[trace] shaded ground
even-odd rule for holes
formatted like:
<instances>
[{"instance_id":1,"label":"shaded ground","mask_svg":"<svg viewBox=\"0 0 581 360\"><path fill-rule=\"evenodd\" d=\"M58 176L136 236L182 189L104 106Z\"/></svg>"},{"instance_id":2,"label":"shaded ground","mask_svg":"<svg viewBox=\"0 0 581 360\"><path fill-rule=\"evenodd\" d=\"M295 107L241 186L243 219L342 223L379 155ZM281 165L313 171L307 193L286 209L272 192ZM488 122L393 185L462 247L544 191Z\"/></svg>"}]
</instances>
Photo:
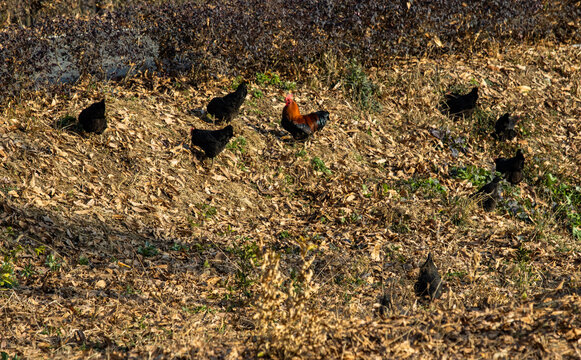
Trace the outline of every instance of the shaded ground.
<instances>
[{"instance_id":1,"label":"shaded ground","mask_svg":"<svg viewBox=\"0 0 581 360\"><path fill-rule=\"evenodd\" d=\"M0 295L0 351L23 358L240 358L307 358L579 358L581 353L579 221L581 126L580 49L574 46L540 46L503 49L493 54L476 54L471 58L446 56L437 61L411 58L395 60L390 68L349 76L340 75L348 65L328 58L329 84L315 76L298 85L294 93L302 111L325 109L332 113L326 129L306 143L289 142L279 125L285 92L294 85L265 74L253 78L242 113L233 123L237 137L215 163L201 161L189 151L189 127L212 127L189 113L231 88L233 79L222 79L194 88L184 80L143 77L123 83L79 83L72 96L39 97L4 110L0 132L0 190L4 288ZM500 208L487 214L467 197L490 176L496 156L511 156L520 147L527 158L524 182L514 187L505 185ZM110 128L102 135L87 136L53 128L55 120L73 114L105 95ZM480 108L472 118L454 123L436 110L444 90L480 86ZM421 303L412 292L418 269L430 250L448 288L440 301ZM521 116L519 137L510 143L496 143L490 135L494 120L507 111ZM377 92L366 95L352 83L373 83ZM378 298L386 293L391 305L381 309Z\"/></svg>"}]
</instances>

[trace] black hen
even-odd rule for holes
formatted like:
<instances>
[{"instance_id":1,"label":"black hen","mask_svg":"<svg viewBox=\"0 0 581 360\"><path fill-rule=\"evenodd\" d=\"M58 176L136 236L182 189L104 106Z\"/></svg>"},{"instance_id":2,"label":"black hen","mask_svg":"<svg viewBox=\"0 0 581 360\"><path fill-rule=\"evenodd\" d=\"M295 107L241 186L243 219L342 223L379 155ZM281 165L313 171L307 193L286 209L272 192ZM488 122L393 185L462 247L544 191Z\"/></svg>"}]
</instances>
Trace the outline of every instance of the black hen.
<instances>
[{"instance_id":1,"label":"black hen","mask_svg":"<svg viewBox=\"0 0 581 360\"><path fill-rule=\"evenodd\" d=\"M107 127L107 122L105 116L105 101L104 99L99 102L94 103L87 108L82 110L78 117L79 123L85 132L93 132L99 134L103 132Z\"/></svg>"},{"instance_id":2,"label":"black hen","mask_svg":"<svg viewBox=\"0 0 581 360\"><path fill-rule=\"evenodd\" d=\"M504 174L506 179L513 185L520 183L523 178L522 170L523 171L525 159L523 154L521 150L519 149L514 157L506 159L507 158L498 158L494 160L496 165L496 171Z\"/></svg>"},{"instance_id":3,"label":"black hen","mask_svg":"<svg viewBox=\"0 0 581 360\"><path fill-rule=\"evenodd\" d=\"M480 198L480 203L485 211L491 211L496 208L497 202L500 198L500 193L501 189L500 185L501 177L497 176L491 181L483 186L475 193L470 196Z\"/></svg>"},{"instance_id":4,"label":"black hen","mask_svg":"<svg viewBox=\"0 0 581 360\"><path fill-rule=\"evenodd\" d=\"M506 113L497 120L495 124L495 131L493 135L496 139L501 140L511 140L517 136L517 131L516 133L515 127L517 119L513 117L511 118L509 113Z\"/></svg>"},{"instance_id":5,"label":"black hen","mask_svg":"<svg viewBox=\"0 0 581 360\"><path fill-rule=\"evenodd\" d=\"M203 130L192 128L191 131L192 144L200 148L204 151L206 157L213 158L219 154L225 147L233 136L233 127L230 124L222 129L216 130Z\"/></svg>"},{"instance_id":6,"label":"black hen","mask_svg":"<svg viewBox=\"0 0 581 360\"><path fill-rule=\"evenodd\" d=\"M442 293L443 287L441 279L437 269L432 259L432 256L430 252L425 263L421 266L419 278L415 284L414 288L417 296L422 297L429 296L432 300L440 297Z\"/></svg>"},{"instance_id":7,"label":"black hen","mask_svg":"<svg viewBox=\"0 0 581 360\"><path fill-rule=\"evenodd\" d=\"M461 95L457 93L453 93L446 95L444 100L441 105L443 112L448 114L455 119L465 116L465 117L470 116L473 112L475 108L478 97L478 88L474 87L471 92L465 95Z\"/></svg>"},{"instance_id":8,"label":"black hen","mask_svg":"<svg viewBox=\"0 0 581 360\"><path fill-rule=\"evenodd\" d=\"M387 293L385 293L380 297L379 302L379 313L382 317L383 316L387 315L388 311L393 307L391 294Z\"/></svg>"},{"instance_id":9,"label":"black hen","mask_svg":"<svg viewBox=\"0 0 581 360\"><path fill-rule=\"evenodd\" d=\"M234 93L230 93L223 97L216 97L211 100L207 107L208 113L214 116L215 119L220 122L225 121L230 122L237 114L247 95L247 82L242 82L238 87Z\"/></svg>"}]
</instances>

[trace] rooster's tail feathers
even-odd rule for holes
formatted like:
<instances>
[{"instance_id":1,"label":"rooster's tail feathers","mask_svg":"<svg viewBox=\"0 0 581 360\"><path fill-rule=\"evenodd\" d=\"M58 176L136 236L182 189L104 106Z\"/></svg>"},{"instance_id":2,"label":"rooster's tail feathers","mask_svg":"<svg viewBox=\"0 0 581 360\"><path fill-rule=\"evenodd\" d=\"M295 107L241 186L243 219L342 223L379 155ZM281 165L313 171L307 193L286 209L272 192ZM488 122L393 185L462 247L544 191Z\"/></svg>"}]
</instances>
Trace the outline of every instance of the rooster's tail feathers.
<instances>
[{"instance_id":1,"label":"rooster's tail feathers","mask_svg":"<svg viewBox=\"0 0 581 360\"><path fill-rule=\"evenodd\" d=\"M326 124L329 120L329 112L325 111L319 111L315 114L318 115L317 124L317 130L321 130Z\"/></svg>"}]
</instances>

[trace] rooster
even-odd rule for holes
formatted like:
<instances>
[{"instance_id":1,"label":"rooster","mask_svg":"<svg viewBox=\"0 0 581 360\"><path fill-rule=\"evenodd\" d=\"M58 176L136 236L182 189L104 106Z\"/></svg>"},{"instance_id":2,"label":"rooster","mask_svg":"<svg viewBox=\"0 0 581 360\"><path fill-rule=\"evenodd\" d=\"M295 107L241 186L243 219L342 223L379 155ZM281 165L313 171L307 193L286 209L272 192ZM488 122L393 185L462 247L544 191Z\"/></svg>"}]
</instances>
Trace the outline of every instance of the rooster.
<instances>
[{"instance_id":1,"label":"rooster","mask_svg":"<svg viewBox=\"0 0 581 360\"><path fill-rule=\"evenodd\" d=\"M105 101L104 99L99 102L94 103L85 109L81 111L78 117L78 121L81 126L85 132L92 132L100 134L107 128L107 122L105 116Z\"/></svg>"},{"instance_id":2,"label":"rooster","mask_svg":"<svg viewBox=\"0 0 581 360\"><path fill-rule=\"evenodd\" d=\"M517 119L513 117L510 117L510 113L506 113L497 120L495 124L495 131L493 134L494 137L499 140L511 140L517 136L516 130L514 129L517 121Z\"/></svg>"},{"instance_id":3,"label":"rooster","mask_svg":"<svg viewBox=\"0 0 581 360\"><path fill-rule=\"evenodd\" d=\"M496 208L497 202L500 198L500 190L501 192L500 181L503 179L497 175L492 181L488 183L483 186L475 193L471 195L472 198L476 197L480 199L480 204L484 209L486 211L491 211Z\"/></svg>"},{"instance_id":4,"label":"rooster","mask_svg":"<svg viewBox=\"0 0 581 360\"><path fill-rule=\"evenodd\" d=\"M447 113L455 119L457 119L463 116L467 117L471 115L476 107L476 103L478 98L478 88L474 87L471 92L465 95L461 95L457 93L452 93L445 96L445 100L442 102L441 107L444 113Z\"/></svg>"},{"instance_id":5,"label":"rooster","mask_svg":"<svg viewBox=\"0 0 581 360\"><path fill-rule=\"evenodd\" d=\"M521 150L519 149L514 157L506 159L507 158L498 158L494 160L496 165L496 171L505 174L506 179L513 185L520 183L523 178L522 170L523 171L525 159L523 154Z\"/></svg>"},{"instance_id":6,"label":"rooster","mask_svg":"<svg viewBox=\"0 0 581 360\"><path fill-rule=\"evenodd\" d=\"M229 125L222 129L216 130L203 130L192 128L191 131L191 140L192 144L200 148L204 151L206 157L213 159L215 157L223 150L233 136L233 127Z\"/></svg>"},{"instance_id":7,"label":"rooster","mask_svg":"<svg viewBox=\"0 0 581 360\"><path fill-rule=\"evenodd\" d=\"M435 265L432 259L432 256L430 252L426 261L420 268L420 274L418 279L414 287L417 296L422 297L422 298L428 296L431 300L436 299L440 297L442 293L443 288L441 278Z\"/></svg>"},{"instance_id":8,"label":"rooster","mask_svg":"<svg viewBox=\"0 0 581 360\"><path fill-rule=\"evenodd\" d=\"M325 126L329 119L329 112L325 111L318 111L305 115L301 115L297 103L292 99L292 95L290 94L286 96L285 100L286 106L283 108L281 125L286 130L297 140L302 140L307 138L315 132L320 130Z\"/></svg>"},{"instance_id":9,"label":"rooster","mask_svg":"<svg viewBox=\"0 0 581 360\"><path fill-rule=\"evenodd\" d=\"M222 97L214 97L207 106L207 111L219 122L225 121L230 122L237 114L247 95L247 82L243 81L238 87L235 92L230 93Z\"/></svg>"}]
</instances>

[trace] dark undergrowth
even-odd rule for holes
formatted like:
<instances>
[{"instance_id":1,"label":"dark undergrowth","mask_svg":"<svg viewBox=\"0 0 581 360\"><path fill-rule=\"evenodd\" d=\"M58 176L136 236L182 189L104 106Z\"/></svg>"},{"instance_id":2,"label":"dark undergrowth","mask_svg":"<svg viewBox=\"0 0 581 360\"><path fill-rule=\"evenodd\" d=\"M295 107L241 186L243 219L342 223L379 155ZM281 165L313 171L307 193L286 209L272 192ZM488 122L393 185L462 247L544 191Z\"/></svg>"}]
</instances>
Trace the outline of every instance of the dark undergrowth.
<instances>
[{"instance_id":1,"label":"dark undergrowth","mask_svg":"<svg viewBox=\"0 0 581 360\"><path fill-rule=\"evenodd\" d=\"M162 72L188 74L194 83L200 83L218 75L250 75L267 69L278 72L293 80L303 81L322 69L329 54L342 64L354 59L366 68L388 65L393 56L435 56L445 53L471 53L509 44L547 40L559 43L580 42L579 21L581 17L581 4L574 1L500 1L495 3L453 0L447 1L373 2L318 0L303 1L299 4L279 0L264 2L259 0L243 1L101 1L93 2L65 0L50 2L31 0L17 2L0 0L0 22L3 28L0 34L0 78L5 90L0 97L17 98L36 90L61 89L60 83L74 81L86 75L98 79L119 78L146 70Z\"/></svg>"}]
</instances>

